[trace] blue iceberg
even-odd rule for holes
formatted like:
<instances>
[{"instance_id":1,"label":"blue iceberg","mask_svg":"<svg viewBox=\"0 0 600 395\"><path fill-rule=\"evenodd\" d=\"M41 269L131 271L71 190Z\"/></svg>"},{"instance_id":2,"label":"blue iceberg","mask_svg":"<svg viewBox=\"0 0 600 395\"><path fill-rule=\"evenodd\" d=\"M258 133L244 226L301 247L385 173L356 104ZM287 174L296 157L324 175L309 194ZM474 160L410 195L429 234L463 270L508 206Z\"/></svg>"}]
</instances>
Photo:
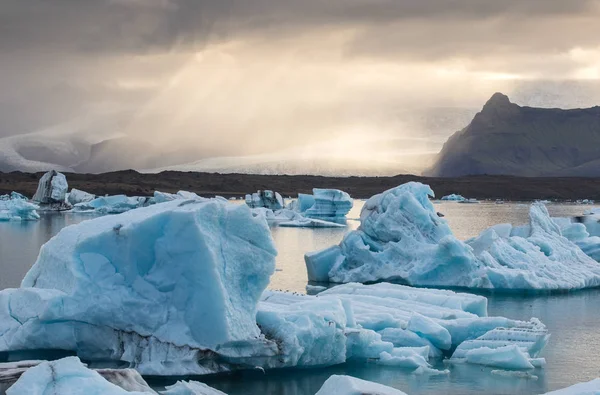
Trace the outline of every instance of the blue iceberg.
<instances>
[{"instance_id":1,"label":"blue iceberg","mask_svg":"<svg viewBox=\"0 0 600 395\"><path fill-rule=\"evenodd\" d=\"M313 195L303 194L298 194L298 199L291 204L291 208L306 217L331 221L337 221L344 220L347 214L353 208L353 200L347 192L335 189L327 189L313 188Z\"/></svg>"},{"instance_id":2,"label":"blue iceberg","mask_svg":"<svg viewBox=\"0 0 600 395\"><path fill-rule=\"evenodd\" d=\"M270 190L260 190L255 193L251 194L247 194L245 197L246 204L251 208L266 208L272 210L279 210L284 208L284 202L282 196L278 192L274 192Z\"/></svg>"},{"instance_id":3,"label":"blue iceberg","mask_svg":"<svg viewBox=\"0 0 600 395\"><path fill-rule=\"evenodd\" d=\"M31 221L38 220L40 217L37 211L40 207L38 205L30 202L22 195L13 191L10 195L0 195L0 221Z\"/></svg>"},{"instance_id":4,"label":"blue iceberg","mask_svg":"<svg viewBox=\"0 0 600 395\"><path fill-rule=\"evenodd\" d=\"M429 186L414 181L373 196L366 202L361 212L361 224L358 229L345 235L341 243L323 250L306 254L305 259L309 280L339 283L360 282L394 281L416 286L445 286L509 290L518 289L580 289L600 285L600 264L584 253L578 245L562 235L561 229L550 217L544 205L536 202L530 208L530 225L515 227L509 224L497 225L483 232L479 237L463 242L456 238L443 218L438 217L429 198L435 196Z\"/></svg>"},{"instance_id":5,"label":"blue iceberg","mask_svg":"<svg viewBox=\"0 0 600 395\"><path fill-rule=\"evenodd\" d=\"M451 194L449 195L444 196L440 199L443 201L463 201L467 200L466 198L461 195L457 194Z\"/></svg>"}]
</instances>

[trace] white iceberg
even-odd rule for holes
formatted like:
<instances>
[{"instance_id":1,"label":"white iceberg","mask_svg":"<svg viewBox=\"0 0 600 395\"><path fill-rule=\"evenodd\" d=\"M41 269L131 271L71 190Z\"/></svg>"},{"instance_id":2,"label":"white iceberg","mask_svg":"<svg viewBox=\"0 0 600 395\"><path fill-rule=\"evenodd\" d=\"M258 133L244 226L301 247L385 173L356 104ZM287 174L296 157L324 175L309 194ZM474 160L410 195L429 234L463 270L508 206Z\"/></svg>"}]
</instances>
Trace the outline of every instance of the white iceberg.
<instances>
[{"instance_id":1,"label":"white iceberg","mask_svg":"<svg viewBox=\"0 0 600 395\"><path fill-rule=\"evenodd\" d=\"M305 255L309 280L340 283L355 282L397 281L418 286L447 286L495 289L578 289L600 285L600 265L582 251L580 247L562 235L560 227L550 218L545 206L535 202L530 208L530 225L514 227L509 224L497 225L481 233L479 237L463 242L454 237L446 221L437 215L429 198L434 192L427 186L413 181L369 198L361 210L361 224L358 229L346 234L339 245Z\"/></svg>"},{"instance_id":2,"label":"white iceberg","mask_svg":"<svg viewBox=\"0 0 600 395\"><path fill-rule=\"evenodd\" d=\"M32 199L36 203L40 204L43 209L58 211L65 210L70 208L70 204L66 201L66 197L68 189L68 184L65 175L54 170L51 170L43 175L38 184L38 187Z\"/></svg>"},{"instance_id":3,"label":"white iceberg","mask_svg":"<svg viewBox=\"0 0 600 395\"><path fill-rule=\"evenodd\" d=\"M181 190L175 194L165 192L155 191L153 197L154 203L162 203L178 199L192 199L190 200L199 199L203 199L195 193Z\"/></svg>"},{"instance_id":4,"label":"white iceberg","mask_svg":"<svg viewBox=\"0 0 600 395\"><path fill-rule=\"evenodd\" d=\"M282 196L278 192L274 192L270 190L260 190L255 193L251 194L247 194L245 197L246 204L251 208L266 208L272 210L279 210L284 208L284 202Z\"/></svg>"},{"instance_id":5,"label":"white iceberg","mask_svg":"<svg viewBox=\"0 0 600 395\"><path fill-rule=\"evenodd\" d=\"M553 218L553 220L560 228L562 235L580 247L584 253L600 263L600 216L594 215L586 215L569 218Z\"/></svg>"},{"instance_id":6,"label":"white iceberg","mask_svg":"<svg viewBox=\"0 0 600 395\"><path fill-rule=\"evenodd\" d=\"M97 197L96 196L87 192L77 189L73 188L68 194L67 201L73 206L79 203L83 203L88 202L93 200Z\"/></svg>"},{"instance_id":7,"label":"white iceberg","mask_svg":"<svg viewBox=\"0 0 600 395\"><path fill-rule=\"evenodd\" d=\"M291 203L290 208L306 217L334 221L339 221L345 219L346 214L353 208L353 200L347 192L335 189L327 189L313 188L313 195L303 194L299 194L297 200Z\"/></svg>"},{"instance_id":8,"label":"white iceberg","mask_svg":"<svg viewBox=\"0 0 600 395\"><path fill-rule=\"evenodd\" d=\"M461 195L457 194L452 194L441 197L441 200L446 201L463 201L467 199Z\"/></svg>"},{"instance_id":9,"label":"white iceberg","mask_svg":"<svg viewBox=\"0 0 600 395\"><path fill-rule=\"evenodd\" d=\"M572 386L554 391L549 392L543 395L596 395L600 394L600 378L597 378L588 382L579 383Z\"/></svg>"},{"instance_id":10,"label":"white iceberg","mask_svg":"<svg viewBox=\"0 0 600 395\"><path fill-rule=\"evenodd\" d=\"M399 390L380 384L364 380L349 376L341 375L331 375L325 382L316 395L406 395L405 393Z\"/></svg>"},{"instance_id":11,"label":"white iceberg","mask_svg":"<svg viewBox=\"0 0 600 395\"><path fill-rule=\"evenodd\" d=\"M14 192L9 195L4 195L0 196L0 221L29 221L38 220L40 217L37 211L39 206L28 201L23 195Z\"/></svg>"},{"instance_id":12,"label":"white iceberg","mask_svg":"<svg viewBox=\"0 0 600 395\"><path fill-rule=\"evenodd\" d=\"M90 212L98 214L118 214L149 205L153 203L149 197L129 197L125 195L114 195L110 196L98 197L92 200L75 204L73 211L78 212Z\"/></svg>"}]
</instances>

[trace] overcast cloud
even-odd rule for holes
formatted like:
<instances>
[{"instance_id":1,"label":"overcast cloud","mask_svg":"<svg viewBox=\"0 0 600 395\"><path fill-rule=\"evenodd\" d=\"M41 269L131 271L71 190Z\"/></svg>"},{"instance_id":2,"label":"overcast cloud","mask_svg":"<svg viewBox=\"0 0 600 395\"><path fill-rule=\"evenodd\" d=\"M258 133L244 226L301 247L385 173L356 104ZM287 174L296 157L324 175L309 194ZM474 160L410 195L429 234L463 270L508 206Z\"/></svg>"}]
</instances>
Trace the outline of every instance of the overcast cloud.
<instances>
[{"instance_id":1,"label":"overcast cloud","mask_svg":"<svg viewBox=\"0 0 600 395\"><path fill-rule=\"evenodd\" d=\"M185 146L188 158L218 156L261 154L316 142L373 137L395 139L419 137L423 142L412 147L417 151L432 152L498 89L522 105L576 107L600 104L600 0L525 0L211 0L3 0L0 9L0 137L28 133L87 114L120 117L119 130L105 131L144 139L174 152ZM439 107L457 109L443 114L449 122L432 122L429 115L440 118Z\"/></svg>"}]
</instances>

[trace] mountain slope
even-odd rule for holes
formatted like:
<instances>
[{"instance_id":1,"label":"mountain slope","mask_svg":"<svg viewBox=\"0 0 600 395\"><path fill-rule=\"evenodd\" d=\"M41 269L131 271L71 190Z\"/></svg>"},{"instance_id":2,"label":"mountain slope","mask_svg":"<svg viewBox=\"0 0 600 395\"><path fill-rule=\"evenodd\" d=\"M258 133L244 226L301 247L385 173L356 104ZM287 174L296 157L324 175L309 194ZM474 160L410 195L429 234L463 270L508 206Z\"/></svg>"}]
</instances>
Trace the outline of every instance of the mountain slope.
<instances>
[{"instance_id":1,"label":"mountain slope","mask_svg":"<svg viewBox=\"0 0 600 395\"><path fill-rule=\"evenodd\" d=\"M468 126L450 137L439 154L432 168L426 171L427 175L447 177L481 174L499 174L525 176L600 176L600 107L568 110L522 107L510 102L507 96L497 92L475 116Z\"/></svg>"}]
</instances>

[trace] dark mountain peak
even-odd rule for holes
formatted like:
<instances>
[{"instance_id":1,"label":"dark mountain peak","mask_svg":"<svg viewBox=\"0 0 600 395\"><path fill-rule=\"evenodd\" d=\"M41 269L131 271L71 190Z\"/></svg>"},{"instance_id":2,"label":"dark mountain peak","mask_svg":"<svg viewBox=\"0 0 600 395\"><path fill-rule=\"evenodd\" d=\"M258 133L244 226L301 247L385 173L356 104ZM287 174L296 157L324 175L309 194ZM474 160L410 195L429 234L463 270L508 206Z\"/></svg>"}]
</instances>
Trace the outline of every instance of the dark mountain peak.
<instances>
[{"instance_id":1,"label":"dark mountain peak","mask_svg":"<svg viewBox=\"0 0 600 395\"><path fill-rule=\"evenodd\" d=\"M509 97L499 92L495 92L492 96L486 103L483 108L480 114L480 120L490 120L500 118L504 118L507 116L518 113L520 108L517 104L511 103Z\"/></svg>"}]
</instances>

